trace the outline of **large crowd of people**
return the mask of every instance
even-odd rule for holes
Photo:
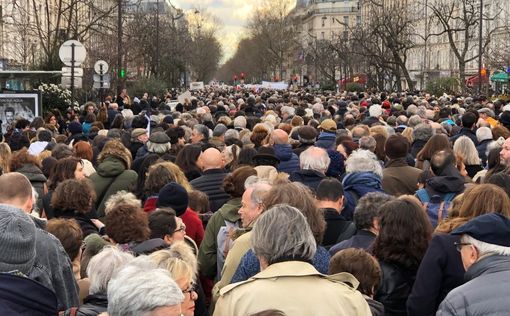
[[[233,315],[389,315],[507,315],[510,310],[510,160],[510,103],[481,97],[398,93],[329,93],[303,90],[287,91],[206,88],[179,103],[173,90],[160,98],[146,94],[131,99],[126,90],[99,103],[89,102],[62,112],[48,104],[43,117],[13,119],[0,141],[0,315],[153,315]]]

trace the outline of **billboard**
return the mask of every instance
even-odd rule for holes
[[[42,111],[42,102],[40,93],[31,91],[21,91],[17,92],[0,93],[0,119],[2,122],[2,133],[6,133],[7,127],[19,118],[24,118],[31,121],[37,116],[40,116]]]

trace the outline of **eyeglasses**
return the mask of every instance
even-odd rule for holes
[[[196,285],[195,283],[191,283],[189,287],[185,290],[182,290],[182,293],[185,295],[189,293],[190,295],[190,299],[192,296],[194,291],[195,293],[196,291]]]
[[[182,225],[174,231],[174,233],[184,231],[186,230],[186,226],[184,225]]]
[[[454,244],[456,248],[457,251],[460,252],[461,252],[461,250],[463,246],[472,245],[471,243],[470,243],[454,242]]]

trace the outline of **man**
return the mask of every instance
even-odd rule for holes
[[[301,126],[298,130],[299,145],[294,149],[294,153],[298,156],[304,151],[310,147],[313,146],[317,137],[317,133],[316,129],[310,126]]]
[[[478,141],[475,132],[473,131],[473,127],[475,124],[477,119],[475,114],[471,112],[467,112],[463,115],[462,116],[461,121],[462,129],[455,135],[450,138],[451,143],[453,144],[458,138],[462,136],[466,136],[472,140],[476,147],[477,144],[478,146]]]
[[[492,129],[498,125],[498,121],[494,119],[495,115],[494,111],[489,108],[483,108],[478,110],[479,116],[480,114],[480,119],[478,120],[482,120],[488,123]]]
[[[216,148],[222,152],[224,152],[223,151],[225,147],[225,134],[228,129],[227,128],[224,124],[219,123],[214,127],[212,140],[211,138],[210,143],[211,144],[216,147]]]
[[[315,192],[318,185],[326,176],[325,173],[328,168],[330,163],[330,159],[327,152],[323,149],[315,146],[309,148],[302,153],[299,158],[300,164],[300,170],[295,172],[290,175],[289,180],[295,182],[299,182],[307,186],[314,192]]]
[[[507,138],[502,147],[500,154],[500,163],[504,165],[505,166],[510,166],[510,138]]]
[[[288,174],[292,174],[294,172],[299,170],[299,159],[297,155],[293,152],[292,147],[289,143],[289,139],[288,134],[284,131],[280,129],[275,129],[271,134],[271,139],[273,143],[273,147],[275,152],[275,156],[280,160],[280,162],[277,167],[278,172],[284,172]]]
[[[225,162],[220,151],[214,148],[209,148],[202,152],[197,161],[199,168],[203,171],[203,175],[195,179],[190,182],[194,189],[201,191],[207,194],[209,198],[210,208],[211,212],[215,212],[229,199],[229,195],[222,190],[222,183],[227,174],[223,169]]]
[[[58,239],[44,230],[45,226],[45,222],[31,217],[37,227],[35,235],[36,244],[35,247],[36,257],[32,268],[27,275],[30,279],[37,281],[55,292],[57,297],[59,310],[65,309],[79,305],[78,291],[78,287],[75,280],[70,259]],[[34,205],[32,187],[28,179],[23,175],[16,172],[12,172],[0,176],[0,208],[8,209],[14,212],[23,212],[30,214]]]
[[[409,151],[409,144],[406,138],[400,135],[392,135],[387,139],[385,146],[386,155],[389,159],[384,168],[382,182],[383,190],[387,193],[395,196],[406,195],[413,195],[417,189],[418,179],[422,172],[420,169],[409,166],[407,163],[406,157]]]
[[[196,124],[193,128],[190,140],[191,143],[194,144],[202,142],[203,143],[207,143],[209,139],[209,130],[206,126],[201,124]]]
[[[136,157],[138,150],[149,140],[149,136],[146,129],[144,128],[135,128],[131,133],[131,143],[129,149],[131,153],[132,157]]]
[[[52,136],[51,132],[45,129],[39,129],[36,134],[36,137],[37,141],[31,143],[29,148],[28,149],[29,154],[33,156],[38,156],[41,152],[45,150],[45,149],[52,140]]]
[[[356,232],[356,228],[353,222],[344,219],[341,214],[344,202],[343,189],[341,182],[333,178],[328,178],[321,181],[317,187],[316,198],[317,207],[322,210],[326,221],[326,229],[323,240],[323,246],[327,249],[336,244],[351,237]]]
[[[119,114],[118,107],[119,109],[119,105],[116,103],[110,103],[107,111],[108,119],[107,126],[104,127],[106,128],[110,128],[113,121],[116,115]]]
[[[379,192],[372,192],[367,194],[359,200],[354,213],[354,221],[356,225],[357,233],[350,238],[337,244],[330,249],[331,256],[341,250],[349,248],[355,248],[368,249],[379,232],[379,208],[385,203],[394,199],[392,196]]]
[[[232,284],[223,288],[220,292],[220,297],[216,305],[214,315],[228,316],[241,315],[252,315],[260,311],[276,309],[287,315],[299,316],[310,315],[371,315],[368,305],[361,294],[356,289],[359,283],[352,275],[346,273],[329,276],[321,275],[310,263],[315,254],[317,246],[310,228],[303,214],[295,208],[281,203],[265,212],[258,218],[251,235],[252,248],[260,261],[261,272],[246,281]]]
[[[451,234],[462,236],[460,242],[455,244],[460,252],[464,268],[466,272],[464,277],[467,282],[451,291],[440,305],[437,315],[469,315],[473,316],[484,315],[507,315],[510,308],[510,301],[507,296],[510,291],[510,237],[510,219],[501,214],[491,213],[476,217],[464,225],[454,230]]]

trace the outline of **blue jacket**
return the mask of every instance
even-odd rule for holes
[[[348,220],[352,220],[354,211],[358,200],[366,194],[370,192],[383,192],[382,186],[382,182],[381,178],[377,175],[371,172],[354,172],[346,175],[342,182],[344,190],[344,195],[346,200],[344,209],[341,214]]]
[[[328,132],[321,132],[319,135],[315,144],[315,146],[325,149],[334,149],[336,144],[336,133]]]
[[[272,147],[274,148],[276,157],[281,161],[276,169],[280,172],[284,172],[290,175],[294,172],[300,170],[299,164],[299,160],[298,156],[294,153],[290,144],[276,144]]]

